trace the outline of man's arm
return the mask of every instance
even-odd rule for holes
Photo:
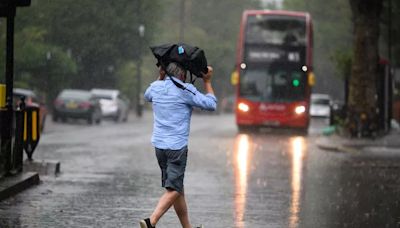
[[[149,102],[152,102],[151,88],[151,84],[146,90],[144,96],[145,100]]]
[[[213,72],[213,68],[210,66],[208,66],[208,70],[207,74],[203,74],[203,80],[206,92],[206,93],[214,95],[214,91],[211,83],[211,79]]]
[[[208,69],[208,73],[207,74],[203,74],[203,80],[206,94],[201,93],[197,91],[197,90],[193,85],[189,84],[189,90],[193,91],[196,93],[195,95],[185,96],[189,104],[207,110],[211,111],[215,111],[217,107],[217,100],[214,94],[214,91],[211,82],[211,78],[213,73],[213,69],[209,65]]]

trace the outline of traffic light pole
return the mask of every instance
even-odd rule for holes
[[[6,175],[10,175],[11,167],[11,155],[12,147],[11,149],[12,137],[12,132],[13,110],[13,85],[14,63],[14,24],[16,7],[11,7],[8,9],[12,11],[10,11],[6,18],[7,22],[6,55],[6,67],[5,71],[6,81],[6,109],[3,113],[2,119],[1,146],[1,152],[4,157],[4,170]]]
[[[5,158],[6,159],[5,164],[5,169],[8,173],[11,169],[11,155],[12,147],[11,149],[12,137],[12,132],[13,110],[13,86],[14,64],[14,30],[15,12],[16,8],[12,8],[13,12],[7,17],[7,25],[6,58],[6,110],[4,118],[4,122],[2,123],[4,128],[4,135],[2,135],[1,146],[2,150],[4,150]]]

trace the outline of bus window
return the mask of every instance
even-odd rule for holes
[[[241,77],[239,90],[240,96],[248,99],[252,101],[273,102],[290,102],[303,100],[305,95],[305,86],[306,78],[304,73],[293,71],[284,71],[274,72],[268,71],[264,69],[251,69],[253,70],[248,70],[242,73]]]
[[[306,45],[306,29],[305,20],[302,18],[296,18],[283,16],[267,15],[262,16],[258,15],[256,16],[249,16],[248,19],[246,29],[246,43],[251,44],[263,44],[286,45]]]

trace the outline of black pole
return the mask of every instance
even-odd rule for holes
[[[4,155],[5,161],[4,167],[6,174],[10,174],[11,168],[11,154],[12,132],[13,108],[13,85],[14,63],[14,26],[15,12],[16,10],[14,6],[9,8],[10,11],[7,17],[7,23],[6,58],[6,67],[5,71],[6,75],[6,110],[3,117],[2,121],[2,125],[1,146],[2,154]]]
[[[392,15],[392,0],[389,0],[388,13],[388,72],[388,80],[389,84],[388,89],[388,107],[388,122],[387,127],[388,125],[388,131],[390,131],[391,127],[391,122],[393,111],[393,85],[392,64]]]
[[[185,31],[184,33],[185,27],[185,0],[181,0],[180,15],[180,27],[179,40],[180,42],[184,42],[184,35]]]
[[[141,75],[142,55],[142,49],[143,41],[142,43],[143,35],[145,34],[141,34],[145,31],[141,31],[143,24],[141,23],[142,21],[142,4],[141,0],[139,0],[137,9],[138,11],[138,16],[140,23],[139,22],[139,27],[137,27],[137,31],[139,36],[138,44],[138,48],[137,53],[138,51],[137,60],[137,69],[136,75],[137,73],[136,90],[136,115],[139,117],[143,116],[142,115],[142,102],[141,89],[142,91],[141,84],[141,80],[142,82]]]
[[[389,66],[391,66],[392,54],[391,52],[392,34],[391,35],[392,31],[392,0],[389,0],[388,11],[388,56]]]
[[[142,37],[140,37],[139,45],[140,45],[138,52],[139,52],[139,58],[137,64],[137,87],[136,102],[137,107],[136,109],[138,118],[142,116],[142,110],[141,85],[141,64],[142,66],[141,47],[142,43],[141,41]]]

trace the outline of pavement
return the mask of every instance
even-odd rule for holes
[[[23,170],[22,172],[0,178],[0,201],[6,199],[34,186],[40,184],[40,176],[49,175],[58,175],[60,172],[60,161],[50,160],[35,160],[29,161],[28,159],[23,162]]]
[[[40,183],[40,179],[38,173],[34,172],[23,172],[21,173],[0,179],[0,201],[6,199],[15,195],[31,187]]]
[[[383,136],[374,139],[368,138],[346,138],[341,136],[337,134],[333,134],[329,136],[322,136],[318,138],[316,143],[318,147],[324,150],[330,151],[350,153],[357,154],[355,153],[367,154],[372,155],[372,154],[385,156],[396,155],[400,155],[400,129],[392,129],[389,133]]]

